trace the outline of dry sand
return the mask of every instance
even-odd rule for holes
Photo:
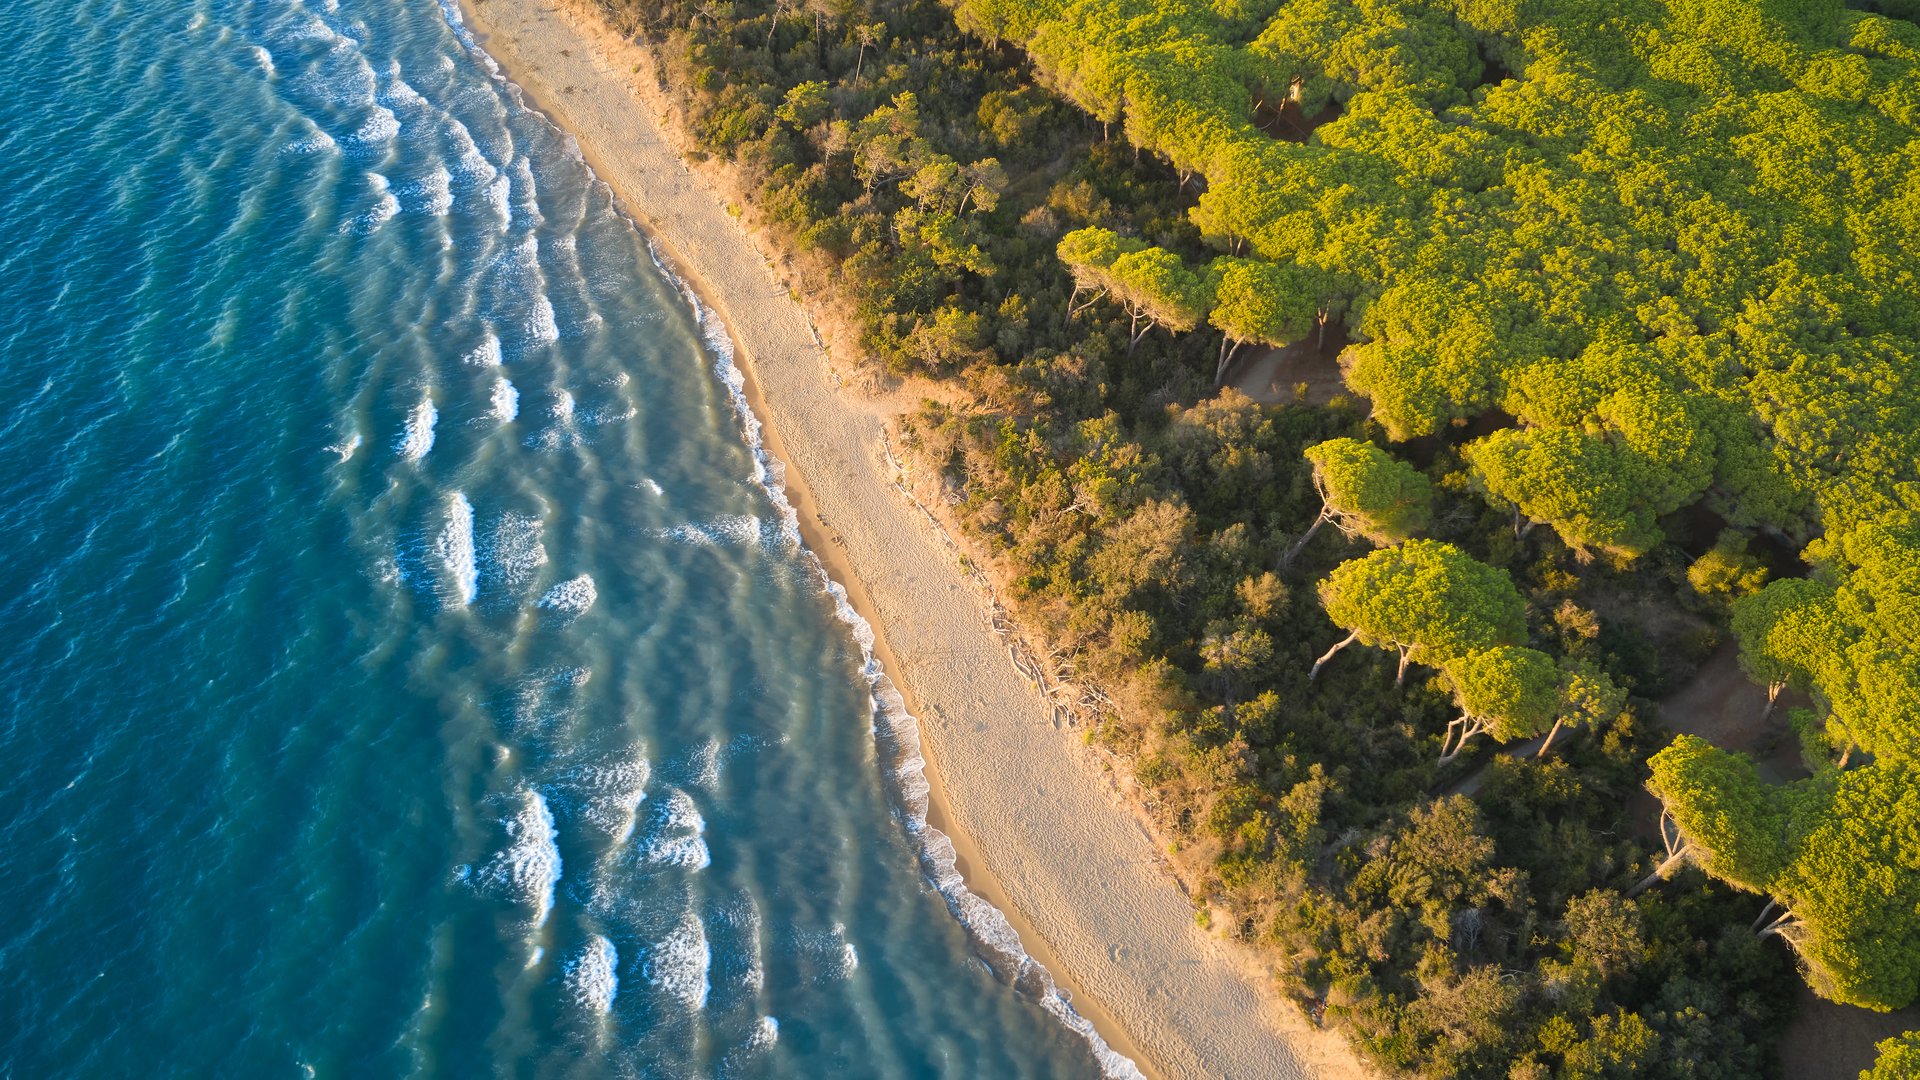
[[[988,627],[988,598],[965,577],[952,551],[896,489],[880,446],[886,407],[840,390],[802,309],[781,284],[765,255],[703,178],[688,170],[633,73],[646,70],[644,54],[588,12],[536,0],[479,0],[468,13],[472,29],[534,104],[576,137],[589,164],[729,326],[772,450],[790,467],[786,478],[809,542],[882,638],[880,657],[920,722],[934,781],[935,823],[953,836],[969,886],[1008,913],[1028,950],[1047,967],[1105,1039],[1151,1074],[1170,1077],[1365,1077],[1345,1043],[1259,988],[1249,953],[1200,931],[1188,902],[1140,824],[1072,730],[1055,727],[1039,694],[1012,666],[1001,641]]]

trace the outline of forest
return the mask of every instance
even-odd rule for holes
[[[1797,987],[1863,1009],[1901,1009],[1920,997],[1920,311],[1920,3],[1775,0],[597,0],[615,24],[646,44],[694,149],[725,168],[751,221],[792,261],[822,322],[847,332],[874,376],[927,391],[899,438],[978,558],[1084,698],[1086,734],[1125,762],[1206,922],[1258,949],[1280,990],[1394,1076],[1735,1078],[1771,1075]],[[1659,707],[1726,641],[1769,703],[1753,723],[1796,752],[1784,779],[1743,753],[1666,729]],[[1342,390],[1256,402],[1231,384],[1251,358],[1273,350],[1295,367],[1337,357]],[[1887,1042],[1876,1076],[1911,1076],[1913,1037]]]

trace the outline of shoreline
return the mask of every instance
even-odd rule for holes
[[[533,107],[572,137],[588,165],[645,233],[658,258],[723,326],[766,454],[785,468],[782,483],[804,543],[871,637],[876,703],[892,688],[904,699],[903,741],[917,742],[927,788],[925,822],[952,846],[956,892],[935,881],[956,910],[970,897],[994,907],[1018,937],[1017,946],[1059,984],[1058,1001],[1091,1026],[1096,1054],[1102,1041],[1151,1076],[1364,1077],[1344,1039],[1289,1010],[1269,988],[1250,984],[1249,957],[1194,927],[1191,907],[1146,834],[1072,732],[1054,726],[1038,692],[1019,676],[983,616],[985,600],[933,534],[939,527],[899,491],[879,449],[887,405],[840,389],[810,320],[736,213],[681,157],[653,100],[629,73],[650,70],[643,52],[588,15],[536,0],[458,0],[468,30]],[[923,871],[938,866],[937,840],[922,840]],[[1012,981],[1024,989],[1048,985],[1021,965]],[[961,921],[982,947],[994,943],[963,914]],[[883,767],[891,735],[876,721]],[[893,771],[912,799],[911,768]],[[704,262],[689,251],[719,249]]]

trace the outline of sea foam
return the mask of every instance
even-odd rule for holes
[[[604,1016],[610,1009],[618,991],[617,951],[611,941],[603,935],[595,934],[566,965],[565,984],[575,1003],[585,1011]]]
[[[634,832],[640,806],[647,796],[646,788],[651,772],[649,760],[636,749],[625,754],[576,766],[567,774],[564,782],[580,801],[579,817],[591,826],[606,834],[616,847],[625,844]]]
[[[690,796],[680,789],[668,788],[651,812],[646,837],[639,850],[640,857],[649,864],[698,870],[706,868],[711,862],[710,851],[704,837],[705,821]]]
[[[497,367],[502,365],[503,359],[501,341],[489,330],[479,345],[463,357],[463,361],[470,365],[484,367]]]
[[[648,952],[643,970],[650,984],[687,1008],[696,1011],[704,1009],[710,991],[709,976],[711,952],[703,924],[691,912],[684,914],[679,924]]]
[[[557,324],[555,310],[550,299],[543,294],[535,298],[532,311],[527,320],[525,328],[528,339],[539,344],[551,344],[559,339],[559,330]]]
[[[518,513],[509,512],[501,515],[490,529],[487,545],[481,553],[480,562],[486,577],[505,591],[516,592],[529,584],[537,570],[548,562],[548,556],[542,540],[544,527],[539,519]]]
[[[550,588],[537,603],[539,607],[575,617],[591,608],[597,597],[595,584],[591,576],[583,574],[559,583]]]
[[[362,437],[358,432],[354,432],[347,438],[336,444],[330,445],[326,448],[328,452],[335,454],[339,460],[344,462],[352,457],[362,443]]]
[[[371,208],[342,225],[340,231],[366,235],[377,231],[387,222],[399,214],[401,208],[398,199],[392,191],[386,177],[377,173],[367,173],[367,179],[374,196],[374,203]]]
[[[474,511],[464,492],[456,492],[449,500],[446,525],[436,542],[436,549],[453,583],[455,592],[462,606],[472,605],[477,593],[478,574],[474,543]]]
[[[403,434],[396,446],[397,451],[403,459],[410,461],[420,461],[433,447],[438,413],[429,393],[410,411]]]
[[[451,175],[443,165],[436,163],[433,170],[425,176],[409,185],[406,190],[409,199],[414,200],[418,210],[433,216],[443,216],[449,213],[453,204],[451,188]]]
[[[519,394],[510,381],[504,377],[498,377],[495,382],[490,393],[491,416],[503,422],[511,422],[517,417]]]
[[[348,137],[348,142],[357,147],[372,147],[386,143],[399,133],[401,125],[393,111],[383,106],[375,105],[369,115]]]
[[[556,843],[558,835],[553,816],[544,797],[537,791],[529,789],[522,793],[521,804],[513,816],[503,822],[510,843],[476,873],[476,882],[483,888],[497,892],[516,903],[532,908],[534,926],[544,925],[553,907],[555,890],[562,873],[561,857]]]

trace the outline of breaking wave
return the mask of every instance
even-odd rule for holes
[[[590,609],[598,596],[593,579],[588,575],[583,574],[559,583],[548,590],[537,603],[539,607],[575,617]]]
[[[519,809],[503,823],[509,841],[508,846],[474,873],[475,882],[482,890],[499,895],[515,903],[532,909],[534,927],[543,926],[552,910],[556,886],[561,878],[562,867],[553,815],[544,797],[537,791],[530,789],[523,792]]]
[[[678,788],[668,788],[662,798],[656,803],[649,817],[647,833],[639,850],[640,858],[649,864],[699,870],[711,865],[711,854],[704,837],[706,823],[690,796]]]
[[[503,422],[511,422],[517,417],[519,394],[510,381],[504,377],[498,377],[495,382],[490,393],[491,416]]]
[[[461,606],[471,605],[476,597],[478,577],[475,554],[473,525],[475,512],[464,492],[456,492],[449,500],[446,525],[436,542],[436,549],[451,578]]]
[[[705,1008],[710,990],[709,975],[711,952],[703,924],[690,912],[683,915],[679,924],[648,952],[643,971],[650,984],[688,1009],[698,1011]]]
[[[575,1002],[582,1010],[598,1015],[608,1014],[618,991],[617,952],[610,939],[595,933],[581,950],[567,964],[564,977],[567,990]]]
[[[410,410],[403,434],[396,446],[396,450],[404,460],[417,462],[426,456],[434,444],[436,423],[438,414],[430,395],[426,395]]]

